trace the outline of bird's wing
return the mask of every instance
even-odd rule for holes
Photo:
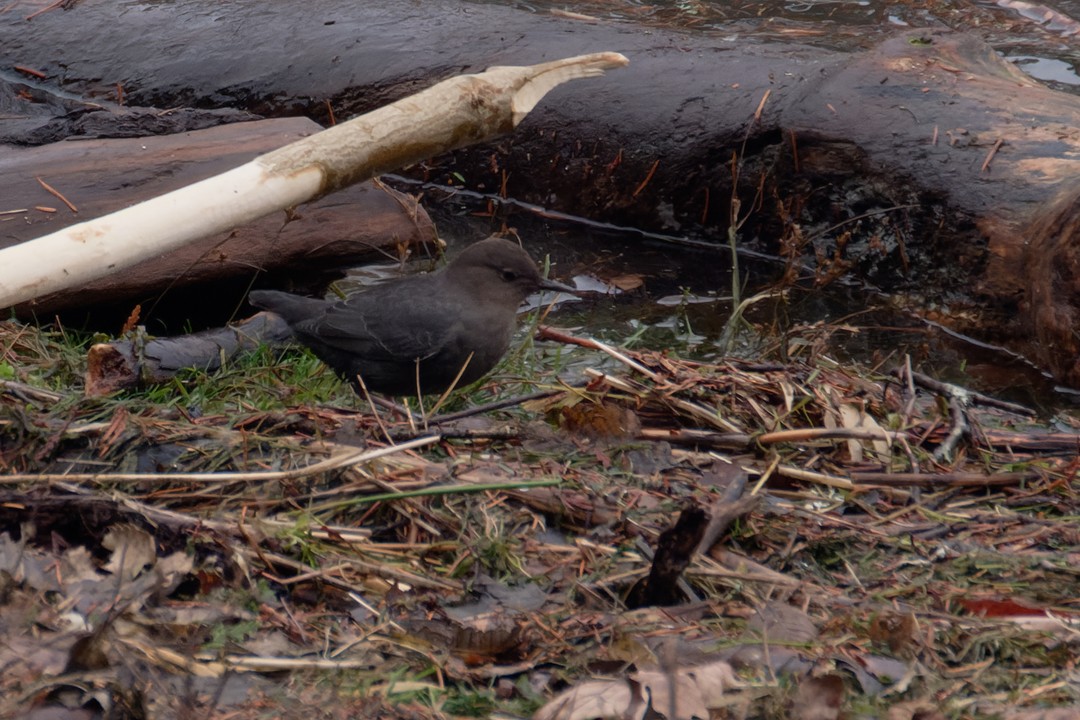
[[[447,306],[447,299],[409,292],[407,284],[402,289],[406,292],[378,293],[360,293],[329,307],[322,316],[301,324],[299,331],[315,336],[324,344],[343,352],[376,361],[396,361],[422,359],[438,354],[459,330],[456,321],[447,322],[447,318],[457,318],[457,313]]]

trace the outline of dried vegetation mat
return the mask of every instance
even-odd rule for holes
[[[620,352],[587,341],[598,359],[588,383],[569,387],[551,378],[520,386],[503,370],[460,403],[522,394],[530,398],[412,422],[381,408],[376,416],[307,355],[258,356],[243,367],[109,398],[84,399],[78,381],[84,349],[59,332],[2,324],[0,366],[0,715],[38,718],[473,717],[599,718],[1076,717],[1080,691],[1080,517],[1077,421],[1066,415],[1047,419],[901,368],[886,376],[813,358],[781,364],[693,363],[655,352]]]

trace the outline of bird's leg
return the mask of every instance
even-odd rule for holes
[[[371,408],[374,417],[382,433],[389,443],[393,445],[394,443],[377,409],[376,403],[373,400],[361,375],[357,372],[356,379],[359,386],[365,399]]]
[[[462,366],[451,384],[442,394],[436,402],[429,413],[424,415],[425,432],[427,429],[427,422],[430,417],[433,417],[449,396],[452,391],[456,388],[473,357],[474,353],[470,352]]]

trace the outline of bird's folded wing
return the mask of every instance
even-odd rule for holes
[[[299,328],[301,332],[315,336],[324,344],[350,354],[376,361],[422,360],[437,354],[449,343],[457,329],[454,322],[446,322],[446,318],[455,318],[457,313],[450,311],[445,300],[432,297],[380,298],[377,302],[365,300],[364,293],[350,298],[349,302],[331,306],[323,316],[306,323]]]

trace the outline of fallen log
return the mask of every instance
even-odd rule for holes
[[[331,0],[301,7],[244,0],[211,9],[203,0],[144,5],[118,16],[107,0],[84,0],[68,12],[47,12],[28,22],[0,15],[0,59],[30,65],[81,94],[113,92],[118,81],[129,98],[148,103],[231,106],[259,112],[353,113],[404,95],[425,79],[499,63],[531,61],[601,46],[617,48],[635,61],[629,70],[588,85],[560,89],[556,100],[537,109],[511,138],[439,158],[411,171],[414,176],[494,192],[599,220],[663,231],[724,238],[733,218],[731,198],[739,197],[744,244],[818,263],[820,281],[851,272],[878,286],[949,310],[943,320],[957,329],[1017,347],[1066,381],[1080,385],[1080,349],[1072,339],[1080,296],[1071,290],[1072,233],[1032,237],[1039,228],[1068,228],[1076,216],[1075,178],[1080,177],[1080,98],[1045,88],[1000,59],[979,38],[938,29],[906,31],[867,52],[848,54],[792,43],[760,42],[728,33],[689,33],[617,23],[586,23],[487,4],[470,5],[466,14],[454,0],[430,0],[421,7],[385,0],[360,5]],[[155,45],[177,48],[168,65],[124,39],[149,28]],[[92,47],[54,42],[77,28],[99,39]],[[179,14],[211,13],[216,22],[191,27],[171,20]],[[739,182],[733,184],[732,156],[741,159]]]
[[[568,80],[601,75],[604,70],[626,65],[626,58],[615,53],[595,53],[524,67],[497,67],[480,74],[456,76],[391,104],[289,144],[232,169],[118,211],[0,250],[0,308],[72,288],[130,267],[157,254],[174,250],[209,234],[231,229],[276,210],[290,209],[398,167],[512,131],[549,90]]]
[[[18,304],[14,309],[21,318],[41,317],[104,305],[117,306],[125,318],[135,303],[148,305],[157,299],[190,288],[184,297],[212,296],[210,316],[223,323],[254,282],[271,283],[280,275],[295,276],[304,272],[336,271],[379,255],[399,256],[400,248],[437,240],[434,224],[413,198],[381,185],[364,183],[304,206],[291,214],[270,215],[150,258],[123,271]],[[257,156],[319,131],[319,126],[305,117],[232,124],[186,133],[126,139],[89,139],[55,143],[33,148],[11,148],[0,155],[0,246],[16,245],[72,225],[87,217],[102,217],[131,204],[159,196],[237,166]],[[71,206],[47,188],[57,191]]]

